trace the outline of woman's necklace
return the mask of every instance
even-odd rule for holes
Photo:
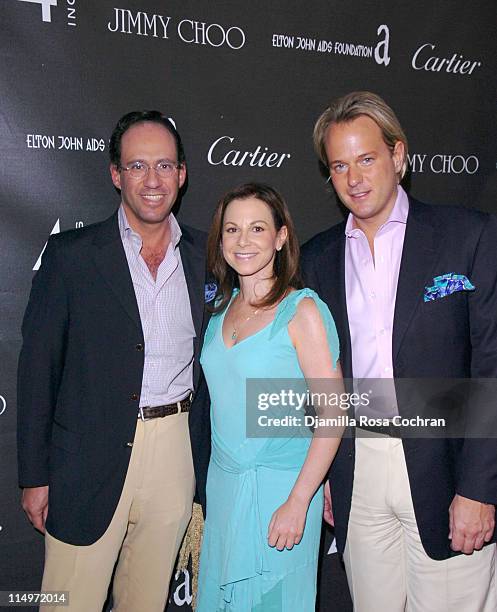
[[[238,334],[241,328],[250,320],[256,316],[260,311],[260,309],[257,309],[254,311],[241,322],[237,325],[233,325],[233,330],[231,336],[231,340],[236,340],[238,336]]]

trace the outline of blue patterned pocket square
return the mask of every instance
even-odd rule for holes
[[[425,287],[424,294],[424,302],[432,301],[443,298],[453,293],[460,291],[473,291],[475,288],[466,276],[453,273],[449,273],[440,276],[434,277],[434,285],[430,287]]]
[[[205,290],[204,297],[205,303],[207,303],[211,301],[215,298],[217,290],[217,286],[216,283],[206,283],[205,286]]]

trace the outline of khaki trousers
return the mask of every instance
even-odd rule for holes
[[[356,438],[356,462],[352,502],[344,560],[355,612],[491,612],[497,611],[497,599],[495,579],[495,545],[489,545],[471,555],[461,555],[442,561],[436,561],[427,556],[422,546],[414,513],[403,448],[401,440],[387,437],[373,437],[361,431],[365,437]]]
[[[43,591],[60,590],[69,592],[69,606],[62,609],[68,612],[100,612],[104,604],[114,568],[117,561],[113,585],[114,612],[163,612],[168,594],[170,578],[180,545],[191,515],[195,483],[188,426],[188,412],[142,422],[138,420],[130,461],[121,497],[109,527],[99,540],[88,546],[74,546],[58,540],[47,533],[45,537],[45,565],[42,586]],[[61,607],[41,606],[42,612],[59,612]]]

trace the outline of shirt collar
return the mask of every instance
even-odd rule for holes
[[[403,188],[398,184],[396,201],[388,219],[379,229],[379,231],[388,224],[393,222],[405,224],[407,223],[409,208],[409,203],[407,194]],[[353,213],[349,213],[345,229],[345,235],[348,237],[357,237],[364,232],[355,227]]]
[[[126,213],[122,202],[118,210],[118,222],[121,239],[124,240],[128,237],[137,237],[140,241],[141,245],[142,240],[140,235],[132,229],[128,221]],[[180,227],[172,212],[168,216],[171,234],[171,242],[174,249],[178,244],[182,234]]]

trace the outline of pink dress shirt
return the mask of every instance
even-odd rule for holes
[[[387,221],[378,230],[374,240],[374,260],[364,232],[355,226],[353,214],[349,214],[345,230],[346,237],[345,260],[345,277],[347,310],[351,339],[353,375],[355,379],[392,379],[375,385],[373,381],[364,382],[369,388],[360,391],[368,391],[373,384],[377,392],[381,387],[380,395],[390,397],[388,402],[372,402],[368,412],[371,416],[387,418],[398,414],[393,383],[392,340],[393,322],[400,265],[409,207],[408,196],[399,185],[395,205]]]

